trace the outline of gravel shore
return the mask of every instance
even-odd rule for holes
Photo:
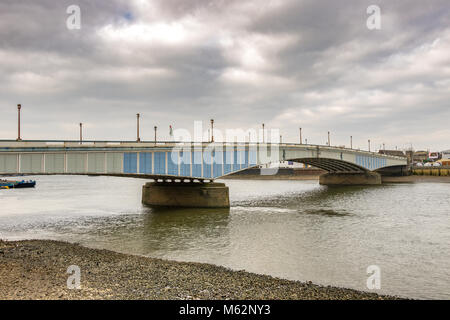
[[[347,289],[286,280],[240,271],[232,271],[223,267],[207,264],[178,262],[117,253],[106,250],[91,249],[79,245],[56,241],[42,240],[32,240],[11,242],[0,240],[0,299],[297,299],[395,299],[393,297]],[[66,269],[71,265],[79,266],[81,271],[81,289],[67,289],[68,274]]]

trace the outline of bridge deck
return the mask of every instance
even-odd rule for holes
[[[394,157],[366,151],[326,146],[284,143],[280,144],[245,143],[216,143],[168,142],[85,141],[81,144],[76,141],[22,141],[0,140],[0,174],[96,174],[123,175],[165,179],[213,179],[252,167],[269,163],[288,160],[302,162],[332,172],[359,172],[376,170],[384,167],[406,165],[406,158]]]

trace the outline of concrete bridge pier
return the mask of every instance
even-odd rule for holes
[[[142,203],[146,205],[157,207],[186,207],[209,208],[230,208],[229,195],[229,188],[223,183],[216,183],[212,182],[208,183],[199,183],[191,182],[187,183],[183,182],[150,182],[143,185],[142,196]]]
[[[381,175],[375,172],[362,172],[360,173],[356,172],[354,173],[328,173],[322,174],[319,178],[319,183],[322,185],[334,186],[357,185],[381,185],[382,181],[381,179]]]

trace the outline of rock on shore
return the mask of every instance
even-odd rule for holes
[[[232,271],[226,268],[207,264],[179,262],[122,254],[106,250],[91,249],[79,245],[56,241],[42,240],[32,240],[12,242],[0,240],[0,299],[393,299],[395,298],[343,288],[318,286],[314,284],[279,279],[268,276],[254,274],[242,271]],[[66,269],[71,265],[79,266],[81,271],[81,289],[67,289],[67,280],[69,276]]]

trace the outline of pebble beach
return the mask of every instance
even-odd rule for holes
[[[169,299],[184,300],[201,299],[247,299],[304,300],[331,299],[335,300],[360,299],[382,300],[398,298],[349,289],[327,286],[321,286],[308,282],[291,281],[242,271],[233,271],[223,267],[207,264],[171,261],[124,254],[106,250],[93,249],[65,242],[46,240],[6,241],[0,240],[0,299],[137,299],[165,300]],[[70,265],[78,266],[81,272],[80,289],[68,289],[67,284],[68,275],[67,270]]]

